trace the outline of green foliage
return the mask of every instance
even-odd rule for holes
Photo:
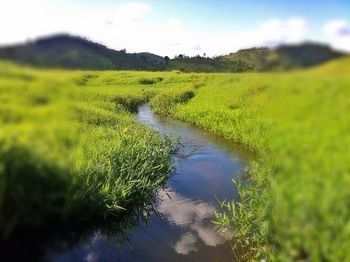
[[[215,212],[215,218],[213,223],[219,225],[222,233],[230,238],[232,250],[236,261],[250,261],[255,260],[259,261],[267,258],[273,260],[274,249],[271,243],[268,218],[271,206],[271,201],[268,194],[268,189],[270,189],[270,171],[267,166],[257,162],[252,162],[248,170],[250,183],[245,183],[239,180],[233,180],[240,194],[240,198],[237,202],[225,200],[221,202],[221,208],[220,212]]]
[[[80,37],[62,34],[43,38],[28,43],[0,48],[0,58],[18,62],[23,64],[46,68],[86,69],[95,70],[159,70],[163,69],[163,63],[164,59],[160,56],[148,53],[134,53],[136,54],[126,53],[125,49],[118,51],[107,48],[107,47]]]
[[[348,150],[350,143],[348,113],[350,109],[349,95],[350,79],[344,67],[350,68],[348,61],[341,60],[315,69],[293,73],[237,74],[207,74],[206,85],[196,91],[196,96],[184,104],[178,104],[169,111],[176,118],[189,122],[244,145],[256,155],[255,164],[250,167],[248,184],[239,184],[241,198],[239,203],[224,202],[222,212],[217,214],[216,222],[227,228],[234,245],[238,246],[235,252],[242,260],[263,259],[286,261],[304,260],[319,261],[349,261],[350,236],[349,225],[350,211],[349,207],[350,191],[349,169],[350,157]],[[197,77],[203,78],[204,74]]]
[[[0,230],[2,235],[8,236],[18,228],[28,226],[41,226],[50,221],[56,221],[79,224],[114,219],[114,223],[131,214],[143,216],[145,212],[150,210],[156,189],[164,185],[167,178],[171,172],[170,157],[174,144],[169,138],[161,136],[156,132],[137,123],[128,111],[135,111],[138,105],[148,100],[155,91],[142,89],[136,82],[141,77],[129,72],[116,74],[111,72],[100,73],[84,72],[40,71],[22,68],[6,63],[1,63],[0,79]],[[107,78],[109,83],[113,82],[113,86],[105,85]]]
[[[340,52],[334,51],[327,46],[309,43],[293,46],[280,46],[275,49],[263,48],[255,48],[243,49],[227,55],[222,55],[215,58],[202,57],[198,56],[194,57],[187,57],[183,55],[180,55],[171,60],[166,63],[166,69],[177,70],[185,72],[252,72],[273,71],[277,71],[295,68],[301,68],[319,64],[332,59],[345,55]]]
[[[350,128],[348,117],[350,111],[348,59],[342,59],[314,69],[289,73],[205,74],[189,74],[177,72],[85,72],[39,71],[3,64],[0,71],[0,190],[3,232],[5,225],[37,224],[53,216],[58,216],[85,221],[94,216],[107,217],[122,216],[142,210],[149,210],[154,190],[163,184],[170,170],[169,156],[172,146],[170,140],[136,123],[128,111],[134,111],[138,104],[150,100],[155,111],[189,122],[241,144],[254,153],[254,160],[249,167],[249,180],[237,182],[240,194],[239,202],[223,201],[223,211],[216,214],[216,221],[231,239],[238,260],[325,261],[349,261],[350,235],[349,225],[350,211],[350,195],[349,162]],[[160,82],[144,85],[139,80],[163,78]],[[38,215],[24,216],[30,211],[28,207],[36,207]],[[45,191],[40,185],[50,189]]]
[[[127,53],[125,49],[118,51],[110,49],[100,44],[92,42],[84,38],[64,34],[44,38],[28,43],[0,48],[0,58],[18,62],[19,63],[45,68],[56,68],[100,70],[136,70],[165,71],[178,70],[184,72],[251,72],[272,71],[306,67],[316,65],[341,56],[346,54],[334,50],[324,45],[313,43],[307,43],[296,45],[280,46],[274,49],[263,48],[253,48],[240,50],[237,52],[210,58],[205,55],[202,57],[198,55],[193,57],[189,57],[181,54],[172,59],[149,53]],[[158,81],[144,79],[139,82],[142,84],[152,84]],[[81,79],[83,85],[85,79]]]
[[[158,77],[158,78],[151,79],[147,78],[143,78],[139,80],[139,83],[143,85],[151,85],[159,82],[163,80],[163,78],[162,77]]]
[[[158,94],[154,97],[153,97],[151,101],[151,105],[154,111],[163,115],[170,114],[171,110],[178,104],[181,103],[185,103],[190,99],[194,97],[195,95],[194,91],[190,90],[180,91],[174,91],[172,92],[166,91],[162,93]]]

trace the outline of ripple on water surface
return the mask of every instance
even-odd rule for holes
[[[155,116],[148,105],[143,105],[139,109],[136,119],[140,122],[149,124],[164,134],[180,137],[181,146],[175,158],[176,172],[169,180],[167,189],[159,191],[159,199],[155,205],[161,216],[153,215],[148,226],[135,228],[131,233],[129,242],[125,242],[119,250],[106,241],[105,237],[96,235],[92,236],[89,244],[81,245],[67,251],[52,254],[53,260],[60,261],[199,261],[227,261],[232,257],[229,245],[225,239],[216,232],[216,227],[211,222],[214,212],[218,207],[217,199],[230,199],[238,197],[231,179],[241,176],[245,161],[235,154],[235,147],[226,141],[186,124],[170,118],[164,118]]]

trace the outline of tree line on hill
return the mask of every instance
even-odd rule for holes
[[[81,37],[64,34],[60,34],[43,38],[22,44],[0,47],[0,59],[4,59],[14,61],[18,63],[39,67],[48,68],[58,68],[92,70],[139,70],[154,71],[177,70],[184,72],[258,72],[286,70],[296,68],[303,68],[319,64],[347,54],[331,49],[329,46],[315,43],[305,43],[298,45],[282,45],[274,49],[270,49],[265,47],[244,49],[237,52],[210,58],[204,54],[191,57],[181,54],[171,59],[167,56],[163,57],[150,53],[127,53],[125,49],[117,51],[109,48],[101,44],[93,42]]]

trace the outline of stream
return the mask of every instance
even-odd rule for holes
[[[152,215],[149,224],[145,226],[139,226],[131,230],[128,241],[124,242],[119,249],[107,241],[105,236],[94,236],[86,243],[77,245],[68,250],[52,252],[49,256],[49,260],[56,261],[165,261],[232,261],[232,252],[227,241],[216,231],[217,227],[212,223],[213,213],[219,206],[218,199],[237,199],[237,193],[231,179],[242,176],[245,163],[245,159],[237,154],[237,148],[226,140],[185,123],[173,119],[155,115],[148,104],[140,106],[135,118],[141,123],[150,125],[164,134],[180,138],[180,148],[174,159],[175,171],[168,181],[167,188],[159,191],[159,199],[155,204],[155,209],[163,215]]]

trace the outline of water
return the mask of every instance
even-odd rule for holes
[[[130,241],[123,243],[120,249],[116,249],[115,245],[109,243],[104,236],[93,235],[87,244],[79,244],[72,248],[49,252],[48,259],[54,261],[184,261],[227,261],[232,260],[232,254],[228,242],[216,231],[216,227],[211,222],[214,210],[218,208],[218,199],[227,199],[238,198],[231,179],[239,177],[243,174],[244,161],[236,154],[237,148],[226,141],[192,126],[169,118],[155,116],[148,105],[142,105],[135,118],[140,122],[151,125],[162,133],[177,137],[181,137],[180,141],[182,145],[174,160],[176,172],[169,180],[167,189],[159,191],[160,198],[154,206],[163,216],[153,215],[148,226],[138,226],[130,232]]]

